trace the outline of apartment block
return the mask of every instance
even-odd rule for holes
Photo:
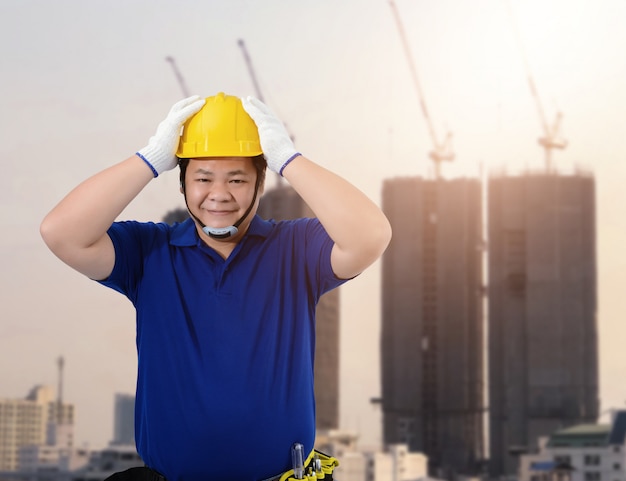
[[[424,453],[429,459],[431,476],[447,477],[475,472],[484,455],[483,432],[484,404],[483,343],[483,252],[481,183],[475,179],[433,180],[416,177],[404,177],[384,180],[381,205],[393,228],[393,239],[382,260],[382,324],[381,353],[383,432],[385,445],[406,444],[410,451]]]
[[[74,406],[70,404],[60,403],[54,397],[53,388],[46,386],[35,386],[24,399],[0,399],[0,471],[14,471],[19,469],[19,462],[20,450],[24,447],[50,445],[62,440],[65,447],[72,447],[72,428],[74,420]],[[60,426],[59,430],[54,428]]]
[[[114,415],[113,438],[110,445],[126,445],[135,446],[135,424],[134,426],[135,395],[128,394],[116,393],[114,401]]]
[[[626,411],[619,410],[612,412],[609,424],[582,424],[559,430],[539,440],[538,451],[520,455],[519,481],[552,481],[556,479],[562,481],[626,481]]]
[[[517,468],[517,458],[512,454],[537,449],[536,440],[558,430],[583,423],[594,423],[598,415],[598,361],[596,309],[595,181],[592,175],[583,172],[567,175],[551,172],[528,172],[519,176],[495,175],[490,178],[488,190],[489,246],[489,340],[490,472],[492,476],[513,475]]]

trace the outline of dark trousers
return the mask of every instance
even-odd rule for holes
[[[123,471],[117,472],[106,478],[104,481],[167,481],[164,477],[157,472],[147,467],[134,467]]]

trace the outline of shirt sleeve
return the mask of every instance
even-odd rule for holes
[[[123,294],[135,304],[138,286],[143,274],[144,258],[149,246],[149,239],[154,238],[154,232],[157,227],[152,223],[142,223],[135,221],[115,222],[107,232],[112,241],[115,252],[115,262],[113,270],[108,278],[97,282],[113,289]]]
[[[331,261],[331,254],[334,243],[318,219],[307,219],[304,239],[304,243],[306,251],[306,256],[309,272],[315,275],[315,282],[320,288],[320,295],[341,285],[351,279],[339,279],[333,271]]]

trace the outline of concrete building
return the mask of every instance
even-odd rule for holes
[[[316,438],[316,449],[339,460],[339,466],[334,469],[333,478],[345,481],[415,481],[428,479],[428,459],[424,454],[409,452],[408,447],[404,444],[388,446],[385,451],[370,449],[362,450],[358,448],[357,443],[358,436],[352,433],[336,430],[329,430]]]
[[[135,451],[134,446],[123,446],[111,446],[103,450],[92,450],[84,448],[76,448],[68,449],[55,446],[34,446],[26,447],[21,450],[21,455],[24,460],[23,468],[18,471],[0,472],[0,480],[13,481],[102,481],[116,472],[124,471],[130,468],[144,466],[143,462]]]
[[[315,360],[315,392],[317,416],[317,431],[337,429],[339,425],[339,343],[340,339],[339,320],[339,289],[334,289],[321,297],[316,310],[316,328],[317,338]],[[264,219],[286,220],[302,217],[315,217],[310,209],[293,189],[282,182],[276,187],[265,192],[260,202],[258,213]]]
[[[412,452],[421,452],[428,456],[432,474],[442,477],[475,473],[484,455],[483,436],[484,399],[483,351],[483,249],[481,183],[475,179],[428,180],[417,177],[386,179],[383,185],[382,206],[392,225],[393,239],[382,260],[382,328],[381,353],[383,432],[385,444],[406,444]]]
[[[84,448],[64,447],[56,445],[30,445],[20,448],[18,456],[20,469],[16,474],[22,479],[40,479],[45,478],[56,479],[63,476],[63,474],[71,471],[78,470],[87,466],[91,459],[92,453],[89,449]]]
[[[27,443],[17,448],[15,468],[9,469],[0,469],[0,480],[25,481],[101,481],[115,472],[123,471],[129,468],[144,465],[135,448],[134,441],[126,443],[128,437],[134,438],[133,430],[134,410],[134,396],[117,394],[115,400],[115,414],[114,439],[109,447],[103,450],[93,450],[86,447],[74,447],[71,442],[73,437],[73,409],[63,404],[63,409],[59,410],[59,399],[53,402],[52,388],[38,387],[28,396],[47,406],[44,410],[48,413],[48,421],[38,421],[40,435],[36,438],[30,438]],[[26,432],[34,429],[26,427]]]
[[[333,478],[345,481],[418,481],[428,479],[428,461],[426,456],[421,453],[410,453],[406,445],[393,445],[385,452],[376,452],[356,451],[345,453],[340,460],[340,464],[333,474]]]
[[[55,399],[53,389],[48,386],[35,386],[24,399],[0,399],[0,471],[14,471],[19,469],[19,453],[22,448],[28,446],[59,445],[69,449],[73,442],[74,406]]]
[[[101,481],[117,472],[121,472],[134,467],[140,467],[145,465],[136,451],[134,446],[119,446],[111,446],[103,450],[92,452],[88,463],[81,468],[67,472],[60,481]]]
[[[583,424],[560,430],[546,437],[540,438],[536,452],[521,455],[519,466],[519,481],[626,481],[626,411],[614,411],[609,424]]]
[[[126,445],[135,446],[134,424],[135,395],[116,393],[114,403],[114,415],[113,438],[110,445]]]
[[[519,176],[494,175],[489,179],[488,197],[489,233],[489,349],[490,473],[495,476],[515,474],[517,459],[509,453],[536,449],[536,439],[565,427],[596,421],[598,414],[598,365],[596,311],[595,190],[594,178],[585,172],[567,176],[554,173],[529,173]]]

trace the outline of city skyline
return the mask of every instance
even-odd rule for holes
[[[0,92],[0,148],[5,168],[0,181],[3,234],[1,238],[3,319],[0,325],[0,395],[23,396],[33,382],[47,383],[55,379],[54,361],[59,354],[66,358],[65,397],[77,404],[77,442],[105,443],[111,436],[112,392],[134,392],[135,362],[133,308],[127,301],[71,271],[49,253],[39,238],[38,226],[45,213],[77,182],[142,148],[181,91],[164,57],[175,56],[191,90],[208,96],[220,90],[242,95],[255,93],[236,41],[244,37],[269,105],[288,123],[301,152],[341,174],[379,202],[383,178],[428,174],[433,168],[427,156],[432,147],[387,1],[316,2],[313,6],[277,1],[255,4],[241,0],[195,6],[193,2],[153,4],[144,1],[95,3],[66,0],[58,4],[35,0],[2,4],[0,54],[10,74],[3,76]],[[624,405],[626,360],[622,354],[625,266],[626,224],[622,179],[626,178],[625,92],[626,6],[623,1],[512,1],[538,90],[549,119],[563,110],[563,132],[570,145],[553,158],[559,170],[568,171],[578,166],[593,171],[597,181],[600,372],[600,412]],[[443,165],[444,176],[479,175],[506,168],[509,172],[543,166],[543,152],[536,139],[543,134],[524,69],[502,0],[420,2],[396,1],[410,41],[430,113],[438,132],[447,124],[454,134],[455,161]],[[340,427],[360,433],[363,444],[380,442],[380,416],[368,400],[380,394],[378,356],[380,333],[380,267],[379,263],[341,290]],[[123,215],[127,218],[154,220],[181,203],[175,172],[157,178]]]

